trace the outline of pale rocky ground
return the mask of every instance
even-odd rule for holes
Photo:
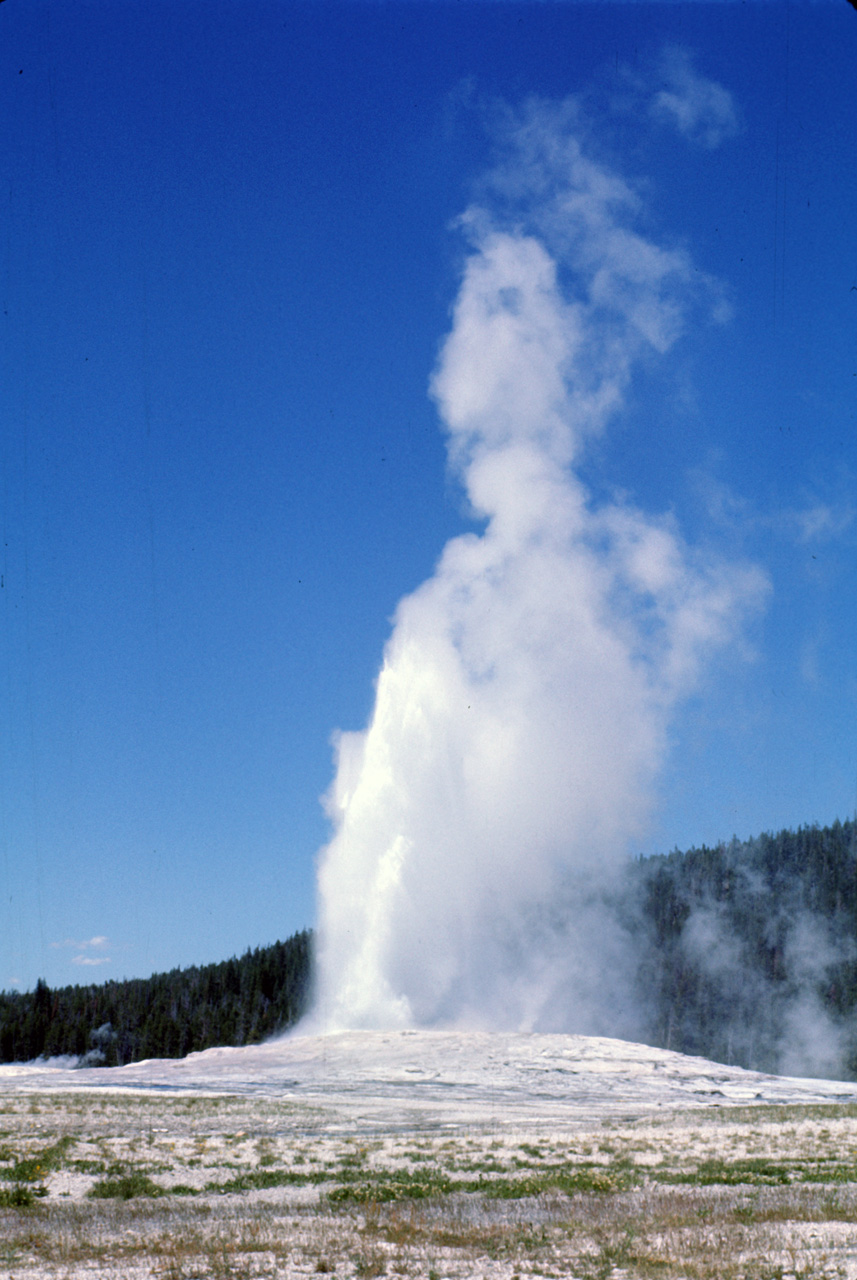
[[[400,1032],[301,1037],[249,1050],[216,1050],[178,1062],[152,1062],[112,1071],[73,1071],[61,1066],[0,1067],[0,1206],[0,1280],[93,1277],[235,1277],[362,1276],[467,1277],[564,1276],[586,1280],[646,1277],[763,1280],[821,1276],[857,1278],[857,1085],[762,1076],[635,1045],[579,1037]],[[21,1188],[35,1194],[29,1206],[8,1203]],[[128,1193],[94,1199],[93,1190]]]

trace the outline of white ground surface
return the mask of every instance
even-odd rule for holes
[[[348,1032],[317,1036],[294,1035],[262,1046],[214,1049],[179,1060],[152,1060],[120,1068],[76,1070],[65,1064],[0,1065],[0,1093],[90,1089],[192,1091],[278,1097],[337,1111],[343,1124],[357,1128],[443,1124],[478,1124],[501,1118],[510,1122],[552,1124],[615,1114],[754,1103],[857,1102],[857,1084],[770,1076],[615,1039],[566,1035],[441,1031],[388,1032]]]
[[[45,1162],[27,1185],[43,1184],[33,1208],[0,1207],[0,1280],[296,1280],[324,1273],[347,1277],[397,1275],[429,1280],[519,1280],[531,1276],[604,1280],[857,1280],[857,1084],[773,1077],[629,1043],[576,1036],[417,1031],[294,1036],[261,1047],[211,1050],[180,1061],[152,1061],[110,1070],[73,1070],[67,1062],[0,1066],[0,1189],[10,1187],[15,1162]],[[134,1172],[153,1178],[160,1195],[124,1200],[93,1198],[99,1182]],[[491,1179],[531,1184],[508,1199],[491,1195]],[[415,1200],[407,1189],[426,1176],[447,1188]],[[388,1204],[379,1194],[393,1185],[405,1188],[402,1198]]]

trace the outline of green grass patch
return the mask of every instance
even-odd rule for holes
[[[259,1168],[240,1174],[225,1182],[210,1181],[206,1185],[204,1190],[221,1194],[238,1193],[255,1190],[263,1190],[288,1185],[298,1185],[319,1184],[330,1180],[330,1174],[319,1171],[308,1173],[282,1169]]]
[[[33,1207],[37,1198],[47,1195],[47,1190],[43,1185],[36,1188],[19,1183],[10,1188],[0,1187],[0,1208],[10,1208],[21,1209]]]
[[[0,1169],[0,1178],[18,1183],[34,1183],[41,1182],[46,1174],[62,1164],[67,1150],[76,1141],[70,1136],[65,1136],[53,1144],[45,1147]],[[14,1158],[10,1151],[9,1158]]]
[[[639,1181],[639,1176],[632,1166],[624,1164],[607,1167],[600,1165],[563,1165],[551,1167],[523,1176],[469,1179],[453,1178],[439,1170],[379,1171],[370,1179],[348,1181],[332,1189],[327,1198],[332,1203],[376,1204],[441,1197],[454,1193],[479,1193],[491,1199],[518,1199],[537,1196],[549,1191],[559,1191],[569,1195],[583,1193],[610,1194],[627,1189]]]
[[[153,1182],[148,1175],[139,1171],[135,1171],[119,1177],[106,1178],[94,1184],[87,1194],[91,1199],[115,1199],[128,1200],[138,1197],[159,1197],[167,1194],[166,1189]]]
[[[661,1184],[707,1186],[762,1185],[766,1186],[808,1183],[835,1183],[839,1185],[857,1183],[857,1167],[833,1161],[815,1160],[800,1160],[777,1162],[759,1158],[746,1158],[730,1161],[719,1159],[706,1160],[691,1170],[664,1170],[656,1168],[649,1170],[651,1178]]]
[[[820,1160],[814,1166],[804,1169],[799,1180],[805,1183],[829,1183],[846,1184],[857,1183],[857,1166],[840,1164],[826,1164]]]
[[[420,1178],[405,1174],[398,1177],[379,1177],[371,1182],[355,1182],[336,1187],[329,1192],[327,1198],[330,1203],[379,1204],[439,1197],[457,1189],[459,1185],[444,1176]]]
[[[499,1199],[515,1199],[540,1195],[550,1191],[559,1191],[568,1195],[587,1193],[601,1195],[607,1195],[628,1189],[640,1180],[638,1172],[630,1165],[623,1163],[611,1166],[595,1165],[565,1165],[545,1168],[522,1178],[510,1178],[487,1180],[474,1189],[482,1191],[487,1197]]]
[[[701,1162],[695,1169],[667,1171],[658,1169],[651,1170],[651,1176],[658,1182],[669,1185],[694,1185],[698,1186],[747,1184],[756,1185],[785,1185],[793,1181],[794,1165],[775,1163],[762,1159],[731,1160],[713,1159]]]
[[[68,1167],[75,1172],[94,1175],[103,1174],[108,1172],[108,1167],[104,1160],[78,1158],[68,1162]]]

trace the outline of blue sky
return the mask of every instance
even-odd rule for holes
[[[365,726],[395,603],[430,574],[448,538],[472,526],[428,389],[458,288],[465,247],[453,222],[472,200],[492,155],[485,119],[532,96],[585,101],[591,147],[642,194],[646,230],[661,243],[682,247],[730,304],[728,324],[696,319],[665,358],[638,373],[616,422],[585,453],[583,477],[595,498],[621,492],[651,516],[669,511],[688,542],[755,565],[770,581],[768,600],[675,712],[647,852],[852,815],[857,803],[855,592],[857,585],[857,250],[854,239],[857,17],[848,4],[678,5],[28,3],[0,5],[0,326],[0,453],[3,536],[0,599],[0,988],[120,977],[223,958],[314,923],[315,857],[329,832],[319,799],[332,780],[331,733]],[[654,84],[675,52],[732,96],[734,125],[718,147],[683,145],[652,116],[621,108],[642,81]]]

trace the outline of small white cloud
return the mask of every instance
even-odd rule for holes
[[[104,956],[89,956],[81,954],[76,956],[72,957],[71,963],[84,966],[97,966],[111,962],[111,958]]]
[[[780,507],[775,510],[754,507],[712,473],[719,460],[714,457],[710,467],[689,471],[689,478],[710,520],[719,526],[741,535],[751,535],[763,530],[769,530],[788,543],[804,546],[843,538],[857,524],[857,507],[849,498],[826,500],[817,498],[810,492],[804,492],[802,506]]]
[[[716,148],[726,139],[735,135],[739,129],[738,117],[731,94],[721,84],[697,74],[687,51],[677,48],[669,48],[662,55],[661,72],[666,85],[652,97],[649,113],[656,119],[672,125],[687,139],[710,149]]]
[[[747,501],[716,476],[713,469],[719,463],[719,458],[713,457],[705,467],[691,469],[688,473],[688,479],[702,504],[709,519],[717,526],[743,533],[750,533],[758,522],[759,517],[751,508]]]
[[[797,530],[798,540],[802,543],[841,536],[853,524],[856,510],[850,504],[838,507],[824,503],[817,503],[806,508],[789,513],[790,521]]]
[[[78,951],[95,950],[105,950],[109,945],[109,938],[104,935],[98,935],[86,940],[79,940],[71,938],[67,938],[61,941],[55,941],[50,944],[52,948],[57,949],[70,948]],[[92,963],[100,963],[104,961],[92,961]]]

